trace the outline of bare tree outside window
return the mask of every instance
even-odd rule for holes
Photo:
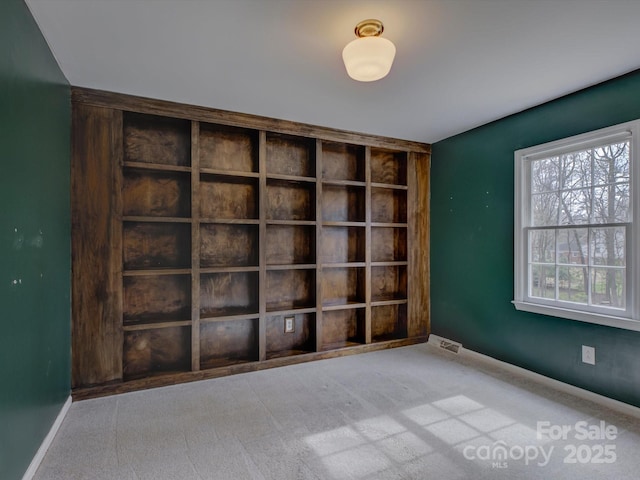
[[[529,270],[529,296],[546,299],[566,301],[581,304],[624,309],[626,296],[626,233],[630,218],[630,141],[623,141],[583,149],[530,161],[531,192],[530,203],[530,228],[528,232]]]

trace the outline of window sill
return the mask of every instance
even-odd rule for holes
[[[557,317],[594,324],[618,328],[635,331],[640,331],[640,321],[634,320],[628,318],[611,315],[607,315],[590,312],[586,312],[553,306],[544,305],[514,300],[512,302],[517,310]]]

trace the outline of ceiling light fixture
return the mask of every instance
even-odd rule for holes
[[[395,56],[396,48],[392,42],[380,36],[384,29],[382,22],[374,19],[369,19],[356,24],[355,33],[358,38],[347,44],[342,53],[343,59],[348,75],[355,80],[365,82],[376,81],[386,76],[389,72]]]

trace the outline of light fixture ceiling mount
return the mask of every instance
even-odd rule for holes
[[[357,24],[355,28],[356,39],[347,44],[342,53],[343,59],[348,75],[355,80],[366,82],[378,80],[386,76],[389,72],[395,56],[396,48],[392,42],[380,36],[384,30],[382,22],[375,19],[367,19]]]
[[[374,19],[367,19],[357,24],[355,28],[355,33],[358,38],[365,37],[378,36],[382,34],[384,30],[384,27],[381,21]]]

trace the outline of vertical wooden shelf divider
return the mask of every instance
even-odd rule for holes
[[[430,277],[430,231],[429,208],[430,196],[421,192],[429,192],[430,172],[430,157],[426,154],[410,152],[408,156],[408,200],[407,211],[409,236],[408,249],[408,276],[407,280],[408,302],[407,335],[410,337],[428,335],[430,328],[430,306],[429,283],[418,280]]]
[[[72,213],[72,393],[76,399],[129,391],[425,342],[429,333],[429,189],[430,145],[82,88],[72,88],[73,124],[71,183]],[[293,318],[293,331],[286,331],[287,316]]]
[[[196,121],[191,121],[191,254],[191,275],[192,287],[191,330],[192,371],[200,371],[200,245],[200,148],[199,150],[200,124]]]
[[[316,235],[315,239],[316,249],[316,313],[315,336],[315,351],[319,353],[322,349],[323,330],[322,325],[323,311],[322,272],[322,225],[323,221],[322,214],[322,203],[323,159],[323,150],[322,141],[318,139],[316,142],[316,199],[315,207],[316,215]]]
[[[372,343],[372,316],[371,303],[372,291],[371,284],[372,280],[371,261],[372,254],[371,243],[372,236],[371,227],[372,212],[371,183],[371,149],[368,145],[365,149],[365,163],[364,167],[365,175],[365,244],[365,300],[366,304],[365,311],[365,343],[368,344]]]
[[[267,300],[266,288],[267,282],[267,255],[266,251],[267,233],[266,215],[267,209],[267,197],[266,132],[262,129],[259,133],[258,148],[258,159],[259,181],[258,193],[259,199],[259,238],[258,242],[259,248],[259,278],[258,285],[259,309],[258,332],[259,354],[259,360],[262,361],[266,360],[267,351],[266,344],[266,320],[267,308],[266,304]]]

